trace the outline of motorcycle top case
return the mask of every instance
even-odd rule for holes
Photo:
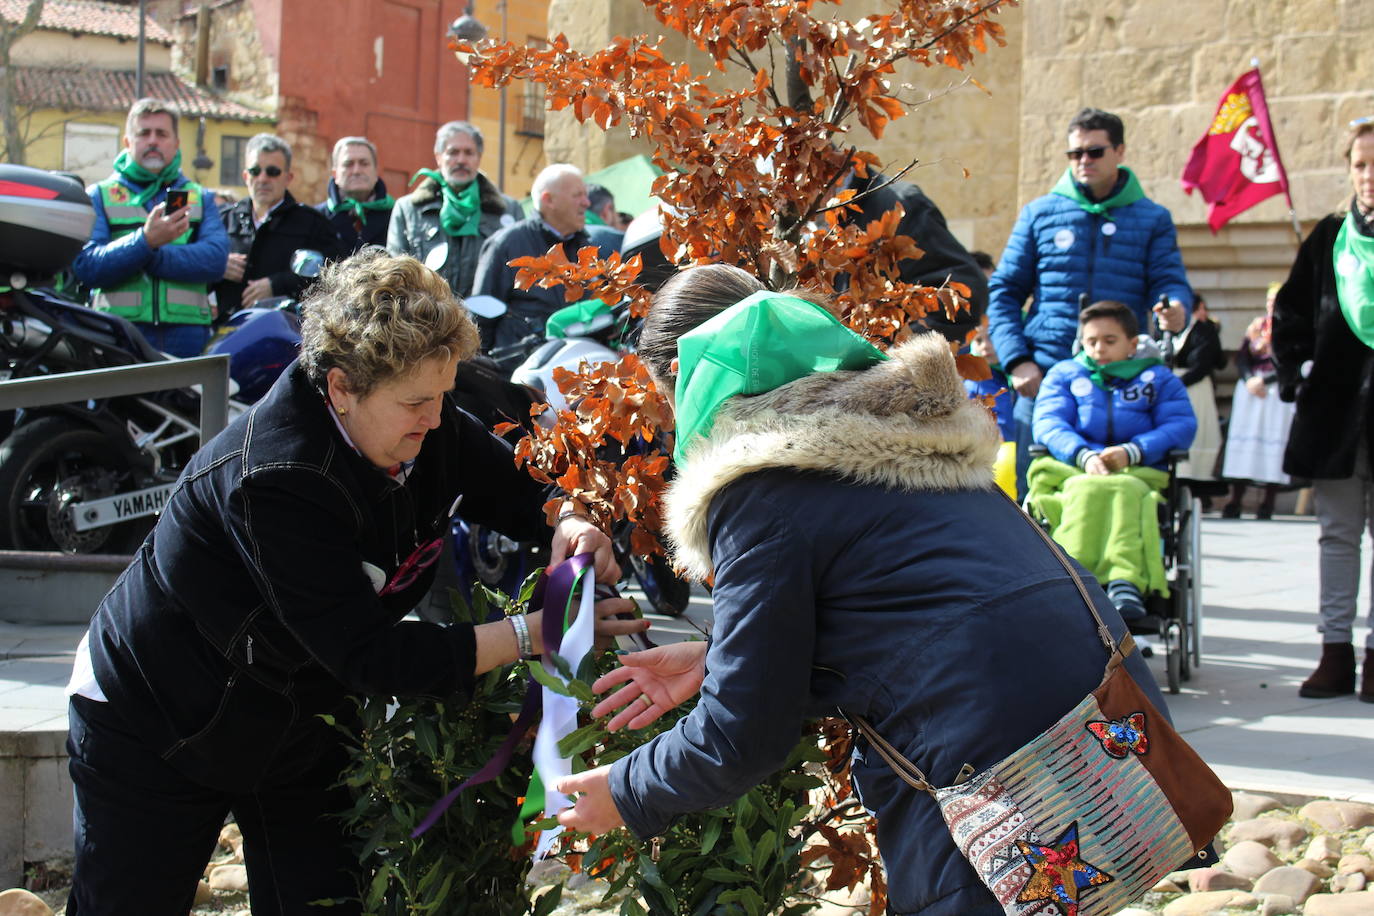
[[[36,168],[0,163],[0,268],[7,272],[20,271],[34,275],[50,275],[67,266],[89,239],[95,218],[94,209],[83,187],[71,178]]]

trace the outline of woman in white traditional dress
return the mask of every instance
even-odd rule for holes
[[[1278,489],[1291,481],[1282,466],[1295,406],[1280,399],[1272,350],[1272,319],[1275,299],[1281,284],[1274,283],[1269,286],[1265,315],[1251,322],[1236,358],[1239,380],[1234,391],[1222,475],[1233,482],[1232,497],[1222,511],[1223,518],[1239,518],[1248,483],[1263,485],[1264,494],[1256,516],[1262,520],[1271,518]]]

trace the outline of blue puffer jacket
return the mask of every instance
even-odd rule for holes
[[[95,210],[95,219],[90,238],[73,262],[73,271],[80,281],[91,289],[118,284],[140,272],[163,279],[189,283],[212,283],[222,278],[226,267],[229,248],[228,238],[218,212],[213,192],[203,191],[202,208],[203,218],[189,241],[183,245],[167,244],[154,249],[148,245],[141,230],[130,233],[114,241],[98,186],[92,185],[87,189]],[[153,196],[144,207],[150,211],[166,199],[166,188]],[[135,193],[141,193],[145,187],[120,176],[119,181]],[[180,176],[168,187],[181,189],[189,182],[184,176]]]
[[[1023,360],[1034,359],[1044,370],[1069,357],[1078,326],[1079,296],[1086,292],[1089,302],[1117,300],[1131,307],[1145,329],[1149,312],[1161,295],[1178,300],[1191,310],[1192,299],[1169,210],[1145,198],[1108,211],[1106,216],[1090,214],[1069,198],[1052,193],[1030,202],[1021,211],[990,284],[988,315],[990,336],[1004,367],[1010,370]],[[1024,319],[1021,311],[1029,296],[1035,299]]]
[[[679,725],[612,765],[612,796],[628,827],[643,838],[659,834],[677,814],[725,805],[777,770],[799,739],[804,718],[834,715],[837,708],[868,717],[878,731],[941,785],[952,784],[964,763],[987,768],[1045,729],[1099,683],[1107,656],[1070,576],[1021,512],[991,484],[997,438],[983,408],[966,398],[943,337],[923,334],[893,351],[891,360],[861,371],[812,374],[761,396],[732,399],[718,414],[711,436],[692,449],[666,501],[676,555],[697,576],[714,566],[714,626],[699,704]],[[933,798],[905,784],[866,742],[858,742],[851,772],[864,804],[878,816],[878,842],[888,870],[890,913],[929,916],[1001,916],[1003,911],[955,847]],[[1164,702],[1137,652],[1125,663],[1161,712]],[[1089,584],[1102,619],[1119,635],[1125,627],[1101,590]]]
[[[1056,459],[1074,465],[1081,448],[1096,452],[1113,445],[1133,444],[1141,451],[1139,464],[1163,468],[1169,449],[1190,447],[1198,426],[1185,386],[1163,365],[1150,366],[1130,380],[1108,377],[1110,393],[1093,384],[1088,369],[1074,359],[1057,363],[1044,378],[1036,399],[1032,428],[1033,440],[1046,445]]]

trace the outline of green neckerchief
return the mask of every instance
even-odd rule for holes
[[[1110,210],[1133,203],[1146,197],[1138,180],[1131,170],[1122,166],[1118,166],[1119,170],[1126,173],[1128,179],[1118,192],[1099,202],[1095,202],[1088,199],[1081,186],[1072,178],[1072,168],[1067,168],[1051,193],[1065,197],[1073,201],[1090,214],[1103,216],[1111,220]]]
[[[585,221],[586,225],[606,225],[605,221],[601,218],[593,211],[587,209],[585,216]]]
[[[375,200],[359,201],[340,192],[337,200],[331,197],[328,201],[328,208],[332,214],[344,211],[350,211],[355,219],[362,224],[366,224],[366,215],[368,211],[392,210],[395,202],[394,198],[388,193],[384,198]]]
[[[1107,381],[1108,376],[1125,380],[1133,379],[1147,368],[1164,364],[1160,359],[1152,357],[1126,359],[1105,364],[1099,364],[1083,350],[1074,357],[1075,361],[1089,370],[1089,377],[1096,386],[1106,391],[1110,391]]]
[[[1339,231],[1332,252],[1337,294],[1341,310],[1350,329],[1366,346],[1374,348],[1374,239],[1361,234],[1354,224],[1354,212],[1348,214]]]
[[[161,189],[174,183],[179,176],[182,159],[180,149],[176,152],[171,161],[158,173],[151,172],[135,161],[126,148],[119,153],[113,165],[114,171],[128,180],[145,187],[131,198],[138,206],[145,206]]]
[[[476,178],[461,188],[456,189],[449,185],[440,172],[432,169],[419,169],[410,181],[412,185],[421,176],[429,177],[438,184],[442,192],[444,201],[440,214],[441,227],[448,236],[453,237],[478,235],[480,216],[480,189]]]
[[[675,460],[683,465],[688,447],[710,434],[718,409],[729,399],[739,395],[758,395],[815,372],[863,369],[889,357],[816,304],[791,296],[761,290],[738,302],[678,339],[679,370],[675,390],[676,437]]]

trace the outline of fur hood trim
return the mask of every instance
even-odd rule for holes
[[[676,562],[695,580],[704,580],[712,573],[708,525],[711,500],[733,481],[753,472],[782,468],[830,473],[840,480],[907,491],[991,488],[999,438],[991,413],[967,396],[946,340],[934,333],[923,334],[889,351],[890,359],[863,370],[813,373],[762,395],[730,399],[719,411],[710,436],[691,447],[687,461],[665,495],[666,527]]]

